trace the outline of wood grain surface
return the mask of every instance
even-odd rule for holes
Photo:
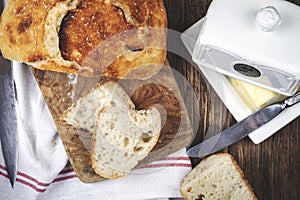
[[[300,121],[299,117],[265,141],[260,144],[256,145],[248,138],[245,139],[222,151],[232,154],[242,169],[250,184],[251,184],[258,199],[271,200],[296,200],[300,199],[300,177],[299,179],[300,168],[299,148]],[[201,142],[206,134],[212,134],[217,131],[228,127],[236,122],[197,69],[192,63],[189,55],[180,41],[179,35],[205,15],[211,0],[164,0],[168,15],[168,27],[173,31],[168,40],[168,58],[172,67],[173,67],[185,77],[194,89],[199,105],[199,109],[187,106],[188,109],[195,109],[195,112],[200,112],[200,123],[195,143]],[[194,166],[201,160],[197,159],[192,159]],[[291,2],[300,5],[300,0],[295,0]],[[185,93],[185,86],[181,85],[182,92]],[[176,48],[176,52],[172,51]]]

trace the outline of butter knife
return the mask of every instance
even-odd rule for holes
[[[225,130],[195,146],[190,148],[187,152],[188,156],[193,157],[197,157],[202,158],[206,156],[214,153],[225,148],[242,139],[251,133],[267,123],[273,119],[278,115],[285,109],[294,105],[300,102],[300,92],[293,96],[288,98],[282,102],[277,103],[266,107],[249,116],[236,124]]]

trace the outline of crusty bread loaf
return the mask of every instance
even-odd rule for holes
[[[113,81],[103,81],[88,92],[82,97],[71,107],[63,113],[61,117],[61,121],[62,121],[77,128],[81,128],[93,132],[97,117],[98,111],[106,107],[125,107],[128,109],[134,109],[134,105],[129,97],[124,90],[120,87],[118,83]]]
[[[85,76],[96,76],[103,75],[115,78],[147,78],[160,70],[165,60],[166,54],[166,35],[167,21],[166,12],[164,7],[163,0],[91,0],[87,1],[81,0],[28,0],[24,1],[10,0],[1,17],[0,24],[0,49],[4,57],[9,59],[27,63],[36,68],[61,72],[75,73],[79,73]]]
[[[126,176],[138,163],[140,161],[145,158],[158,141],[159,135],[161,128],[161,121],[160,114],[156,108],[152,108],[151,110],[142,110],[140,111],[130,110],[123,108],[111,107],[99,112],[99,114],[93,138],[93,143],[91,159],[92,159],[92,165],[96,173],[103,177],[113,179]]]
[[[199,163],[181,182],[180,191],[185,200],[222,200],[226,199],[239,200],[256,200],[255,194],[245,178],[240,168],[234,159],[230,154],[224,153],[220,153],[208,157]]]

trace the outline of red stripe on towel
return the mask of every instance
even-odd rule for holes
[[[183,157],[166,157],[162,159],[158,160],[160,161],[167,160],[175,160],[173,161],[179,160],[183,160],[190,161],[190,159],[191,158],[187,157],[181,156]]]
[[[20,176],[25,179],[24,179],[17,178],[16,181],[17,182],[29,187],[33,189],[37,192],[41,193],[45,191],[47,186],[49,186],[51,183],[43,183],[32,177],[27,174],[18,171],[16,175]],[[63,181],[75,178],[77,178],[77,176],[75,175],[68,175],[70,176],[61,177],[54,179],[52,183]],[[67,170],[63,170],[61,174],[67,174],[65,173],[73,172],[73,169],[69,169]],[[0,171],[0,176],[2,176],[8,179],[8,175]],[[33,184],[25,180],[29,180],[33,182],[42,187],[42,189]],[[0,169],[6,170],[6,167],[0,165]]]
[[[0,176],[2,176],[6,178],[8,178],[8,175],[2,172],[0,172]]]
[[[19,178],[16,179],[17,182],[35,190],[36,192],[43,193],[46,189],[51,183],[55,183],[72,179],[77,178],[76,174],[70,175],[66,175],[65,174],[71,173],[74,172],[73,168],[69,168],[71,169],[67,169],[60,171],[59,175],[65,175],[61,177],[56,178],[50,183],[44,183],[29,175],[25,173],[19,171],[18,170],[17,175],[25,179],[25,180]],[[192,167],[192,165],[187,163],[161,163],[157,164],[148,164],[141,168],[152,168],[171,167]],[[180,157],[168,157],[158,160],[161,161],[170,161],[175,160],[173,161],[181,160],[186,161],[191,160],[187,157],[182,156]],[[0,171],[0,176],[2,176],[8,179],[8,175],[7,174]],[[5,170],[7,170],[5,166],[0,165],[0,169]],[[27,179],[37,184],[38,186],[27,181],[26,180]],[[43,189],[37,187],[39,186],[43,188]]]
[[[22,172],[18,171],[17,174],[18,175],[28,179],[29,180],[30,180],[36,183],[37,185],[45,187],[49,186],[51,183],[43,183],[34,178],[33,177],[26,174]]]
[[[75,178],[77,178],[77,175],[69,175],[71,176],[62,177],[54,179],[53,183],[67,180]]]
[[[37,192],[41,193],[45,191],[47,189],[45,188],[46,189],[41,189],[30,183],[24,180],[17,178],[16,181],[33,189]]]
[[[192,165],[191,164],[179,163],[162,163],[158,164],[148,164],[142,167],[143,168],[154,168],[169,167],[192,167]]]
[[[6,170],[6,167],[5,167],[1,165],[0,164],[0,169]]]

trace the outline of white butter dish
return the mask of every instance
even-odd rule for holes
[[[287,1],[277,0],[213,0],[208,9],[205,20],[197,39],[195,48],[192,54],[193,61],[199,65],[206,67],[227,75],[273,91],[277,93],[289,96],[293,95],[300,85],[300,59],[299,55],[300,47],[300,23],[298,19],[300,18],[300,7]]]
[[[226,76],[213,70],[206,67],[203,67],[195,64],[206,78],[212,87],[216,92],[220,98],[236,120],[240,121],[246,117],[253,113],[253,108],[249,107],[243,100],[239,95]],[[299,116],[300,112],[300,103],[294,106],[286,109],[274,119],[264,126],[255,131],[249,135],[250,139],[256,144],[258,144],[265,140],[289,123]],[[196,44],[198,36],[201,30],[204,20],[203,18],[196,23],[188,29],[181,35],[181,39],[191,55],[193,54],[194,48]]]

